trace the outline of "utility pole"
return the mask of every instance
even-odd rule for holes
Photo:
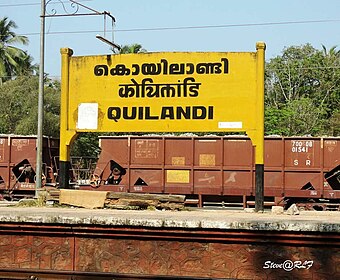
[[[68,12],[63,2],[59,0],[59,4],[61,4],[64,11],[65,12],[59,15],[54,8],[51,13],[46,12],[46,9],[49,4],[56,3],[58,4],[58,2],[50,2],[53,0],[41,0],[40,30],[40,55],[39,78],[38,108],[37,140],[36,167],[35,197],[36,199],[39,195],[39,191],[42,187],[42,183],[43,171],[42,173],[43,159],[42,155],[43,153],[43,134],[44,112],[44,70],[45,48],[45,18],[50,17],[80,16],[99,15],[104,16],[104,35],[106,30],[106,16],[110,17],[112,22],[112,29],[115,21],[115,19],[109,12],[105,11],[101,12],[97,11],[78,2],[73,0],[69,0],[72,9],[74,9],[73,12]],[[110,45],[114,47],[119,48],[119,46],[110,41],[103,37],[97,35],[97,38],[103,41],[106,41],[112,43]],[[78,13],[80,7],[88,12],[84,13]]]
[[[45,45],[45,13],[46,5],[45,0],[41,0],[41,5],[40,28],[40,54],[39,77],[39,82],[38,105],[38,114],[37,137],[37,144],[36,167],[36,173],[35,194],[35,198],[39,197],[38,196],[38,192],[42,186],[42,163],[43,141],[43,135],[44,105],[44,67]]]

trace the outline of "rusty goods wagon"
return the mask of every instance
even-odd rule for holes
[[[31,136],[5,135],[0,135],[0,191],[5,197],[10,198],[13,196],[17,196],[22,197],[31,196],[35,188],[36,176],[35,172],[36,166],[36,156],[37,136]],[[59,140],[57,139],[47,137],[43,137],[43,184],[56,184],[56,168],[57,164],[55,161],[59,154]]]
[[[250,138],[238,136],[211,137],[159,136],[106,136],[100,138],[101,153],[97,163],[96,169],[91,180],[92,187],[120,192],[161,193],[184,194],[196,201],[201,206],[210,202],[234,203],[234,197],[244,207],[252,203],[255,192],[255,175],[254,150]],[[277,137],[265,137],[265,172],[264,177],[265,197],[269,204],[281,202],[289,198],[291,202],[310,202],[331,201],[340,202],[340,138],[322,138],[300,137],[287,138]]]

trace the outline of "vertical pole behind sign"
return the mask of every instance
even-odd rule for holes
[[[256,44],[257,54],[257,106],[258,113],[257,115],[259,119],[257,119],[258,126],[257,129],[258,130],[256,143],[255,158],[255,210],[256,212],[264,210],[264,82],[265,60],[265,52],[266,46],[264,42],[259,42]]]
[[[60,123],[60,147],[59,170],[60,175],[59,180],[59,188],[69,188],[70,158],[70,146],[72,142],[76,135],[75,131],[69,129],[68,119],[69,101],[69,68],[70,58],[74,52],[68,48],[63,48],[60,50],[62,59],[61,87],[61,100]]]
[[[43,124],[44,114],[43,110],[44,102],[44,63],[45,41],[45,0],[41,0],[41,14],[40,19],[41,23],[40,38],[40,55],[39,78],[39,82],[38,105],[38,113],[37,136],[37,143],[36,166],[36,176],[35,193],[35,197],[38,198],[38,191],[42,186],[42,166],[43,162],[42,161],[43,139]]]

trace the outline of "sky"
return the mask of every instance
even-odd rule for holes
[[[255,51],[256,42],[263,41],[267,44],[266,55],[267,61],[276,56],[280,55],[285,47],[302,45],[309,43],[317,49],[321,49],[323,44],[328,49],[335,46],[340,47],[340,0],[240,0],[236,1],[224,0],[143,0],[118,1],[114,0],[84,0],[80,3],[100,12],[108,11],[116,20],[112,33],[112,25],[109,17],[97,16],[76,16],[46,17],[45,24],[45,71],[50,77],[60,78],[60,48],[67,47],[72,48],[75,56],[111,54],[110,47],[96,38],[97,33],[120,45],[139,43],[149,52],[197,51],[210,52],[251,52]],[[18,46],[27,51],[34,58],[34,62],[39,64],[40,50],[41,2],[37,0],[0,0],[0,18],[7,17],[19,26],[14,30],[17,34],[27,36],[30,42],[28,46]],[[48,0],[46,7],[46,15],[51,14],[55,10],[58,15],[66,15],[63,7],[69,12],[75,12],[68,0]],[[80,7],[77,14],[90,12]]]

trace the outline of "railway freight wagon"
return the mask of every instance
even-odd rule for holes
[[[36,158],[37,136],[4,135],[0,135],[0,193],[8,199],[9,198],[32,197],[34,194],[36,178]],[[51,184],[55,185],[56,181],[57,165],[55,161],[59,155],[59,140],[47,137],[43,137],[43,159],[43,176],[42,180],[43,184]]]
[[[212,137],[132,136],[106,136],[100,138],[101,153],[95,171],[91,180],[92,187],[122,192],[185,194],[188,199],[202,206],[213,204],[239,204],[245,207],[253,204],[255,191],[255,176],[254,149],[249,138],[238,136]],[[340,199],[340,138],[313,138],[296,137],[292,138],[272,137],[265,137],[265,172],[264,176],[265,204],[277,204],[281,202],[298,203],[312,207],[327,207],[329,202],[338,203]]]

